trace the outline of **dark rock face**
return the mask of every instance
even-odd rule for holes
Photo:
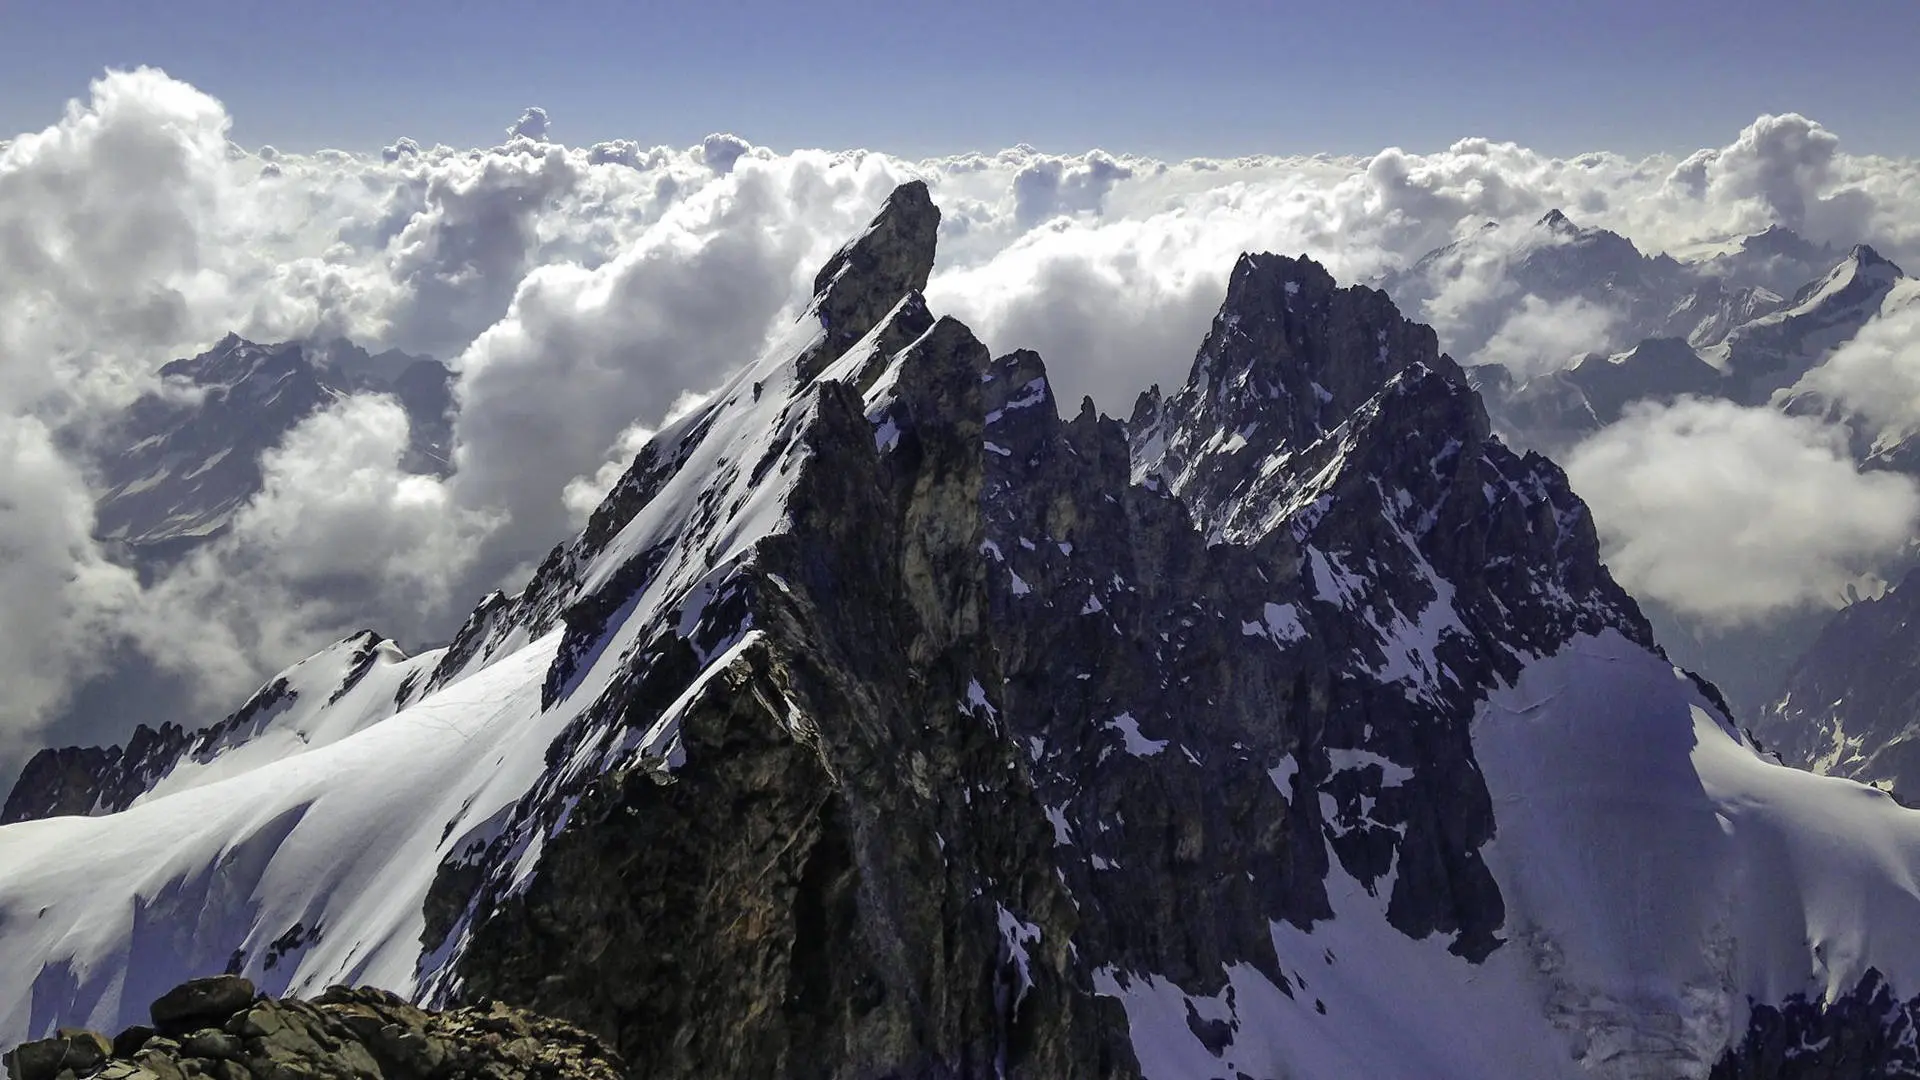
[[[422,1010],[385,991],[334,987],[310,1001],[257,998],[251,983],[231,976],[185,983],[152,1004],[157,1029],[133,1028],[110,1041],[97,1032],[73,1030],[19,1047],[6,1056],[9,1080],[71,1080],[91,1076],[109,1080],[181,1080],[201,1076],[224,1080],[524,1080],[615,1080],[623,1074],[623,1063],[595,1037],[568,1025],[494,1003],[437,1014]]]
[[[1920,571],[1915,571],[1882,598],[1857,601],[1835,615],[1793,667],[1779,696],[1763,710],[1754,727],[1755,735],[1786,763],[1885,787],[1907,805],[1920,805],[1920,663]]]
[[[822,347],[800,361],[800,382],[808,382],[850,344],[865,336],[903,298],[923,291],[930,276],[940,215],[924,182],[914,181],[900,186],[892,193],[868,230],[838,251],[816,275],[814,311],[827,335]]]
[[[64,1072],[69,1076],[91,1075],[100,1069],[113,1052],[113,1046],[99,1033],[75,1029],[64,1029],[54,1037],[25,1044],[6,1054],[6,1066],[10,1080],[53,1080]]]
[[[28,760],[0,810],[0,825],[55,816],[107,813],[126,808],[180,760],[195,736],[170,722],[157,729],[139,725],[125,747],[45,749]]]
[[[1085,978],[1069,962],[1073,908],[1047,866],[1048,831],[1008,745],[969,697],[969,682],[994,662],[985,647],[978,548],[979,426],[912,425],[915,408],[954,395],[977,402],[987,352],[956,322],[937,324],[899,364],[894,410],[906,432],[895,456],[883,462],[856,392],[838,383],[821,387],[818,416],[804,436],[817,462],[800,480],[793,531],[763,547],[739,595],[765,634],[707,682],[678,729],[687,764],[670,774],[640,768],[590,781],[524,894],[508,897],[493,874],[473,910],[483,914],[458,973],[466,990],[536,1003],[612,1036],[640,1075],[993,1076],[1002,1068],[1065,1076],[1124,1051],[1101,1040]],[[640,727],[680,693],[709,643],[696,634],[692,648],[668,638],[610,708]],[[1044,927],[1042,940],[1015,962],[998,928],[1003,910]],[[596,959],[556,973],[544,959],[585,939]]]
[[[770,449],[727,464],[755,483],[793,482],[789,525],[740,566],[715,568],[704,610],[690,636],[647,635],[619,681],[554,746],[549,761],[578,760],[602,740],[645,730],[682,701],[671,754],[597,775],[555,771],[471,857],[441,867],[449,901],[428,928],[428,949],[459,960],[428,980],[429,995],[494,995],[572,1018],[615,1040],[637,1076],[1126,1075],[1125,1031],[1110,1024],[1071,955],[1075,907],[1049,866],[1050,830],[982,686],[999,686],[986,625],[981,514],[984,348],[958,322],[932,319],[912,287],[925,280],[937,218],[921,189],[909,185],[821,277],[825,335],[799,362],[794,387],[741,387],[744,408],[765,394],[792,393],[797,426]],[[575,544],[554,554],[507,619],[558,620],[566,636],[547,686],[556,701],[597,648],[613,615],[681,555],[657,549],[570,601],[582,573],[679,472],[714,421],[707,415],[645,449]],[[531,834],[548,834],[538,875],[522,887],[513,882],[513,852]],[[898,434],[889,447],[876,440],[875,409]],[[1002,933],[1003,919],[1038,928],[1030,938]],[[848,352],[863,337],[873,353]]]
[[[1136,501],[1163,485],[1201,563],[1228,570],[1220,581],[1179,589],[1159,623],[1114,636],[1167,643],[1166,656],[1089,665],[1087,670],[1144,669],[1162,680],[1136,719],[1162,715],[1186,752],[1209,764],[1243,753],[1265,770],[1288,771],[1297,865],[1312,866],[1324,840],[1349,874],[1368,885],[1395,868],[1388,920],[1411,936],[1446,933],[1455,952],[1477,959],[1497,947],[1504,906],[1477,850],[1492,834],[1493,816],[1465,724],[1486,689],[1518,672],[1524,651],[1548,652],[1574,635],[1611,627],[1646,645],[1652,638],[1632,601],[1601,570],[1591,520],[1550,461],[1514,455],[1491,436],[1477,399],[1428,330],[1402,319],[1384,295],[1364,288],[1340,289],[1310,261],[1244,257],[1186,388],[1165,402],[1143,401],[1130,427]],[[1019,469],[1012,455],[1005,491],[1046,495],[1049,484]],[[1267,902],[1269,917],[1311,922],[1317,882],[1288,910]],[[1022,581],[1047,575],[1018,542],[1001,545]],[[1195,802],[1234,788],[1207,765],[1195,779]],[[1216,725],[1204,754],[1186,735]],[[1127,534],[1115,525],[1078,531],[1081,538]],[[1085,410],[1071,428],[1091,435],[1100,426]],[[1072,461],[1112,460],[1075,445]],[[1092,550],[1088,576],[1098,583],[1105,568]],[[1123,579],[1153,581],[1152,562]],[[1229,655],[1233,665],[1211,672],[1206,659]],[[1151,539],[1133,546],[1156,557],[1164,547]],[[1161,771],[1187,766],[1168,753]],[[1228,571],[1236,547],[1246,561]]]
[[[1830,1003],[1811,1002],[1800,994],[1777,1006],[1755,1004],[1747,1033],[1713,1068],[1711,1080],[1841,1080],[1920,1077],[1920,1046],[1916,1046],[1916,1021],[1920,1019],[1920,996],[1904,1001],[1895,997],[1879,972],[1871,968],[1853,990]]]

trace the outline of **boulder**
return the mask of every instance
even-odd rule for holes
[[[152,1004],[150,1012],[155,1027],[163,1033],[184,1033],[206,1027],[219,1027],[236,1013],[246,1008],[256,997],[255,985],[243,977],[223,975],[192,980],[168,992]]]
[[[112,1055],[112,1046],[105,1037],[96,1032],[79,1029],[61,1029],[54,1037],[26,1043],[6,1055],[5,1062],[8,1075],[12,1080],[52,1080],[65,1070],[82,1077],[96,1072]]]

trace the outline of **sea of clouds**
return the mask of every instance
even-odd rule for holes
[[[678,149],[629,141],[566,145],[562,119],[531,108],[490,148],[452,148],[401,137],[379,154],[293,153],[234,145],[223,103],[155,69],[109,73],[44,129],[0,142],[0,573],[0,762],[42,742],[117,738],[138,721],[217,719],[271,672],[364,625],[416,646],[444,639],[485,590],[517,587],[548,548],[574,530],[654,427],[721,381],[797,311],[817,266],[904,180],[926,179],[944,215],[930,304],[965,321],[997,351],[1032,347],[1048,359],[1059,392],[1125,414],[1138,390],[1182,380],[1240,251],[1308,253],[1345,281],[1368,281],[1490,221],[1533,221],[1550,208],[1630,236],[1645,251],[1675,250],[1780,224],[1838,246],[1869,239],[1890,257],[1920,266],[1920,161],[1846,154],[1833,133],[1800,115],[1762,116],[1726,144],[1680,157],[1554,156],[1473,137],[1438,152],[1158,161],[1096,151],[1061,156],[1025,148],[911,161],[868,150],[778,152],[723,133]],[[1906,478],[1858,473],[1831,424],[1716,402],[1639,410],[1568,457],[1577,486],[1593,502],[1618,573],[1630,588],[1703,618],[1746,619],[1813,602],[1911,536],[1920,498]],[[224,536],[151,581],[113,562],[94,540],[86,450],[171,358],[200,353],[230,331],[259,342],[328,335],[440,357],[459,372],[454,475],[443,481],[398,470],[408,422],[394,401],[361,395],[309,419],[264,459],[267,486]],[[1828,389],[1890,430],[1920,418],[1919,318],[1875,326]],[[1608,343],[1609,311],[1505,295],[1512,314],[1483,357],[1529,373]],[[1442,331],[1502,289],[1498,258],[1411,314]],[[87,699],[99,676],[139,668],[176,693]]]

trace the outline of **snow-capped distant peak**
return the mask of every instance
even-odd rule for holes
[[[1555,208],[1550,210],[1537,221],[1536,226],[1554,233],[1564,235],[1576,235],[1582,231],[1562,210]]]

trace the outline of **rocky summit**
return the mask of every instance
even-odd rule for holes
[[[111,1038],[86,1029],[62,1029],[52,1037],[23,1044],[5,1056],[9,1080],[183,1080],[202,1076],[219,1080],[616,1080],[623,1072],[621,1060],[597,1038],[577,1028],[497,1003],[442,1012],[425,1011],[386,991],[333,986],[311,1000],[275,999],[258,995],[252,982],[236,976],[215,976],[186,982],[163,995],[150,1006],[150,1023],[132,1025]]]
[[[906,184],[825,268],[795,325],[706,401],[650,440],[577,536],[553,549],[520,593],[488,595],[448,646],[411,657],[375,634],[358,635],[289,670],[209,734],[153,736],[143,751],[49,752],[0,836],[0,1033],[107,1055],[70,1025],[117,1030],[179,978],[223,970],[277,996],[346,983],[383,987],[274,1007],[307,1016],[362,1009],[431,1040],[430,1007],[483,1026],[497,1001],[560,1018],[605,1041],[630,1077],[946,1077],[1824,1077],[1903,1069],[1920,945],[1873,931],[1920,920],[1920,823],[1882,792],[1781,767],[1738,728],[1714,688],[1668,661],[1636,604],[1602,566],[1592,518],[1553,461],[1502,442],[1462,369],[1381,291],[1341,284],[1309,258],[1245,255],[1181,387],[1146,392],[1125,421],[1056,400],[1044,357],[991,349],[924,301],[940,214],[923,184]],[[204,1044],[160,1033],[203,1061],[244,1062],[251,1030],[230,1012]]]

